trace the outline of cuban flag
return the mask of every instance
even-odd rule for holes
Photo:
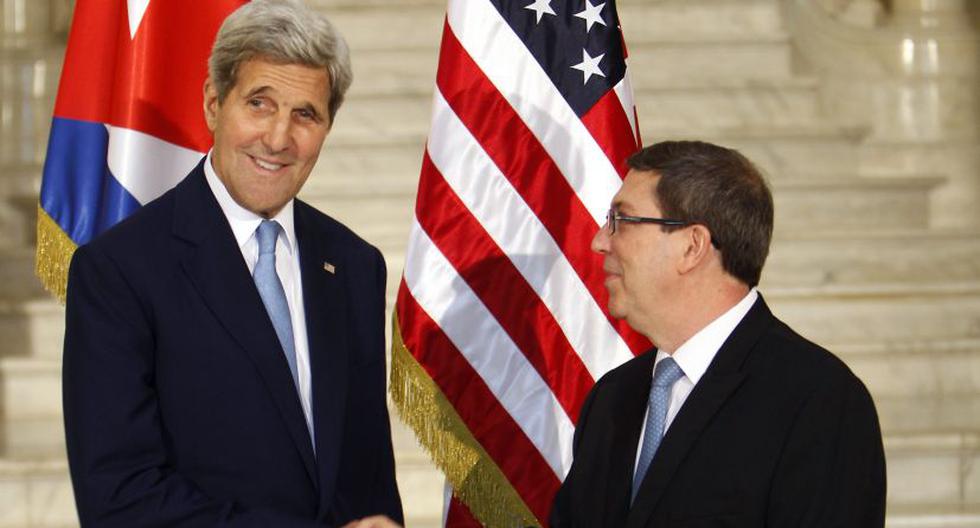
[[[68,264],[76,247],[82,245],[175,185],[197,164],[212,142],[203,117],[203,84],[207,76],[207,60],[215,35],[225,17],[244,2],[237,0],[77,0],[56,102],[43,174],[38,215],[37,273],[48,289],[63,300]]]

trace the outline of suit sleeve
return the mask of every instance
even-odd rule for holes
[[[374,280],[376,291],[377,304],[374,310],[372,325],[377,335],[377,341],[372,352],[375,367],[371,374],[372,379],[368,382],[370,386],[363,390],[370,397],[374,408],[374,415],[378,421],[377,427],[382,445],[380,451],[374,455],[379,459],[371,495],[372,509],[363,515],[384,514],[400,524],[404,523],[402,506],[395,476],[395,467],[391,431],[386,397],[385,341],[384,331],[385,325],[386,285],[387,277],[386,264],[380,252],[373,250],[376,269]],[[361,411],[356,409],[352,412]]]
[[[883,449],[878,419],[872,399],[863,384],[848,371],[839,382],[825,384],[815,391],[802,406],[780,460],[771,492],[767,526],[777,527],[864,528],[879,528],[884,526],[886,481]]]
[[[83,527],[312,527],[314,522],[267,510],[249,510],[232,501],[219,501],[206,496],[194,483],[175,471],[166,451],[166,434],[161,422],[154,380],[154,331],[151,313],[110,257],[90,247],[82,247],[75,253],[69,272],[63,374],[63,402],[69,465],[80,520]]]

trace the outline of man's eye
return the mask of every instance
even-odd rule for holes
[[[257,98],[251,98],[247,100],[247,105],[254,108],[258,108],[262,107],[264,103],[261,99]]]
[[[312,112],[308,110],[297,110],[296,114],[301,120],[308,121],[312,121],[316,119],[316,115]]]

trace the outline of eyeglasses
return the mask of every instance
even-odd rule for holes
[[[610,208],[607,214],[607,225],[609,226],[611,234],[615,234],[619,223],[621,222],[632,223],[640,223],[657,224],[667,226],[680,227],[689,225],[692,223],[682,220],[659,218],[647,217],[623,215],[618,212],[614,208]]]
[[[616,234],[619,222],[656,224],[673,227],[682,227],[700,223],[673,219],[658,218],[623,215],[617,212],[614,208],[610,208],[607,214],[607,224],[610,229],[610,235]],[[712,236],[711,243],[716,249],[721,249],[721,243]]]

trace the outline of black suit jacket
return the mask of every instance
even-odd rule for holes
[[[648,395],[655,351],[648,352],[611,371],[599,380],[583,405],[575,435],[573,465],[553,504],[551,527],[770,527],[859,528],[884,526],[885,474],[881,435],[873,402],[863,384],[833,355],[798,335],[772,315],[761,296],[719,351],[669,427],[631,507],[630,490],[635,458]]]
[[[401,520],[385,394],[384,315],[386,268],[379,252],[337,222],[297,199],[294,210],[310,351],[315,454],[299,399],[280,345],[228,223],[205,180],[202,161],[178,186],[76,252],[69,273],[63,376],[65,419],[70,470],[82,526],[154,527],[199,526],[333,526],[361,516],[380,513]],[[335,265],[333,274],[324,269],[324,262]]]

